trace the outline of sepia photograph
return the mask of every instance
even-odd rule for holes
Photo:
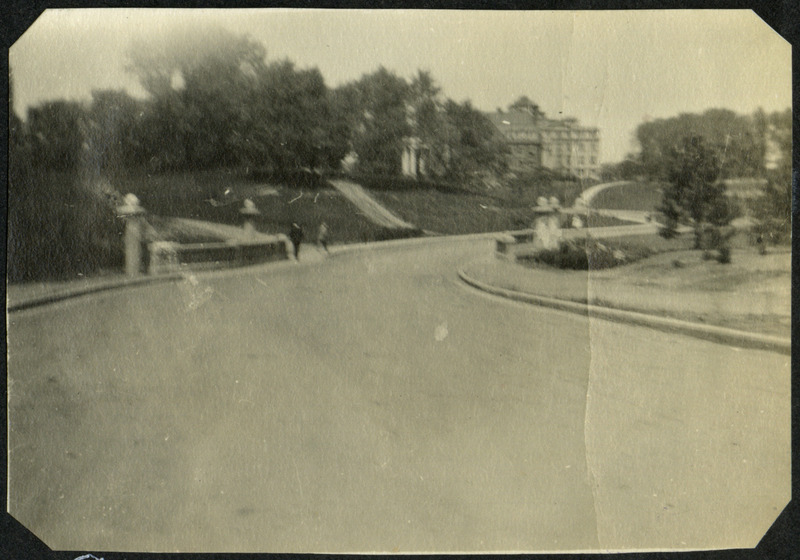
[[[792,144],[792,46],[753,10],[520,11],[516,10],[65,8],[44,10],[8,49],[7,308],[7,515],[47,547],[86,560],[115,559],[119,553],[547,554],[754,549],[791,500]]]

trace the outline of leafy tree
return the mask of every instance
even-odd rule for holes
[[[761,197],[755,202],[754,215],[757,221],[756,231],[762,238],[762,243],[772,242],[777,244],[789,240],[793,212],[792,201],[792,117],[791,108],[785,111],[763,116],[766,140],[775,148],[776,153],[772,154],[776,160],[766,174],[767,182]]]
[[[418,139],[424,148],[425,169],[428,175],[441,176],[446,174],[449,152],[443,103],[440,97],[441,90],[436,84],[429,72],[420,70],[412,79],[408,90],[407,117],[411,130],[410,134]]]
[[[55,100],[30,109],[27,124],[20,121],[10,128],[8,188],[8,208],[7,277],[9,281],[16,281],[54,278],[116,266],[121,262],[122,250],[119,224],[112,205],[89,188],[84,174],[87,150],[86,111],[80,104]]]
[[[634,179],[643,174],[643,167],[636,155],[628,154],[622,161],[615,163],[606,163],[601,166],[601,178],[605,181],[630,180]]]
[[[470,102],[466,101],[460,104],[448,99],[445,105],[446,130],[448,135],[447,146],[446,178],[450,180],[469,182],[477,182],[500,175],[507,170],[506,156],[508,151],[505,141],[499,137],[494,126],[482,113],[473,108]]]
[[[349,109],[353,151],[357,154],[359,170],[363,172],[394,175],[399,174],[404,139],[412,134],[412,127],[407,118],[407,104],[409,97],[409,86],[405,80],[381,66],[377,71],[363,76],[357,81],[344,86],[339,98]]]
[[[262,45],[244,36],[239,36],[217,27],[192,31],[181,38],[167,37],[156,43],[134,42],[128,52],[129,62],[128,69],[137,76],[144,89],[150,94],[151,106],[143,121],[143,135],[151,149],[151,159],[157,167],[214,167],[234,165],[239,159],[238,148],[242,111],[257,81],[256,77],[264,68],[265,51]]]
[[[9,102],[8,106],[9,112],[9,147],[23,145],[25,142],[24,123],[23,122],[16,113],[14,109],[14,91],[13,74],[11,70],[9,70]]]
[[[278,170],[305,169],[316,169],[320,167],[336,167],[343,157],[347,148],[347,131],[343,127],[341,115],[337,114],[319,69],[297,70],[289,60],[268,65],[258,77],[258,86],[254,91],[256,98],[251,99],[252,112],[244,139],[261,151],[269,165]]]
[[[636,138],[640,147],[640,160],[645,172],[655,178],[666,178],[670,171],[670,158],[673,150],[680,149],[684,138],[692,136],[704,136],[706,146],[713,150],[719,162],[721,178],[763,175],[765,146],[763,136],[759,134],[759,123],[756,117],[742,116],[725,109],[712,109],[700,114],[685,113],[669,119],[659,119],[641,124],[637,127]]]
[[[537,104],[530,100],[527,96],[523,95],[509,106],[509,110],[514,110],[527,112],[536,117],[543,117],[544,115]]]
[[[408,137],[416,137],[423,145],[426,174],[437,179],[466,182],[480,181],[505,170],[505,143],[498,137],[492,124],[467,101],[461,104],[442,97],[440,89],[428,71],[418,71],[409,84],[383,67],[374,73],[362,77],[359,81],[337,90],[338,104],[351,116],[352,146],[358,156],[360,171],[379,174],[399,174],[403,143]]]
[[[720,162],[714,149],[708,145],[703,138],[694,136],[685,138],[680,148],[671,152],[669,160],[668,177],[669,187],[664,189],[662,203],[659,209],[667,220],[666,227],[662,229],[662,235],[667,238],[675,236],[678,224],[687,222],[693,226],[695,233],[695,248],[701,248],[704,233],[711,233],[712,237],[718,237],[719,228],[728,225],[736,213],[725,193],[726,187],[719,179],[720,171]]]
[[[155,147],[150,159],[160,168],[193,168],[242,166],[282,173],[297,169],[336,168],[346,152],[349,133],[341,113],[337,112],[319,69],[299,70],[288,60],[266,63],[264,47],[245,36],[239,36],[218,28],[212,28],[206,32],[193,34],[179,41],[169,40],[156,45],[137,44],[130,50],[131,68],[151,96],[151,105],[142,121],[143,135],[147,145]]]
[[[139,117],[144,107],[144,103],[133,98],[124,91],[101,90],[92,92],[92,101],[86,116],[86,124],[87,164],[90,170],[97,174],[113,172],[123,167],[129,167],[136,164],[141,159],[143,148],[139,134]]]
[[[32,148],[32,156],[35,162],[55,170],[75,169],[81,161],[84,146],[85,118],[85,110],[80,103],[65,101],[51,101],[29,109],[27,122]]]

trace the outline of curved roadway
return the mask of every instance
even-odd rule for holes
[[[457,265],[493,249],[488,240],[459,240],[403,244],[376,250],[340,253],[322,262],[276,265],[186,277],[184,281],[117,291],[9,315],[9,509],[52,548],[73,550],[334,552],[343,551],[533,551],[754,546],[790,498],[789,357],[735,348],[496,299],[465,288],[456,278]]]

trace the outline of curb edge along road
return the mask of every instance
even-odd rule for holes
[[[14,302],[10,302],[6,296],[6,314],[56,303],[66,300],[111,290],[164,282],[179,280],[185,277],[187,273],[196,274],[232,273],[262,266],[278,267],[285,262],[292,262],[292,258],[284,261],[275,261],[247,266],[237,267],[222,266],[213,268],[199,269],[188,269],[178,272],[154,275],[144,275],[133,278],[122,278],[101,283],[91,286],[76,286],[52,293],[32,297]],[[428,242],[488,240],[493,238],[494,233],[480,233],[460,236],[425,236],[402,239],[340,245],[331,247],[331,256],[363,251],[368,250],[385,250]]]
[[[635,325],[645,326],[664,331],[684,334],[716,342],[744,347],[768,350],[787,354],[791,354],[791,340],[776,337],[671,319],[639,312],[634,312],[546,297],[491,286],[470,277],[462,270],[458,270],[458,275],[463,282],[481,291],[518,301]],[[65,300],[110,290],[183,279],[187,271],[177,273],[121,279],[89,287],[83,287],[36,297],[13,303],[6,301],[6,313],[14,312],[59,302]],[[489,241],[495,238],[498,232],[489,232],[456,236],[428,236],[368,243],[343,245],[332,248],[331,256],[344,253],[397,248],[429,242],[449,241],[454,242],[479,241]],[[276,261],[268,263],[231,269],[226,267],[204,270],[190,271],[198,274],[241,271],[259,266],[275,266],[287,261]]]
[[[145,275],[132,278],[126,278],[114,280],[91,286],[82,286],[33,297],[15,302],[6,301],[6,312],[9,313],[60,302],[69,299],[111,290],[148,284],[171,281],[183,278],[183,273],[170,273],[158,275]]]
[[[627,324],[649,327],[654,329],[672,333],[682,334],[719,343],[740,347],[764,350],[791,355],[791,340],[782,338],[726,328],[684,321],[640,312],[628,311],[590,304],[584,304],[562,299],[540,296],[492,286],[472,278],[461,269],[457,272],[461,280],[472,287],[488,293],[516,301],[537,305]]]

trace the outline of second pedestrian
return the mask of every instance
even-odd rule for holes
[[[304,237],[303,229],[297,222],[293,222],[290,229],[289,238],[293,245],[295,259],[299,262],[299,249]]]

